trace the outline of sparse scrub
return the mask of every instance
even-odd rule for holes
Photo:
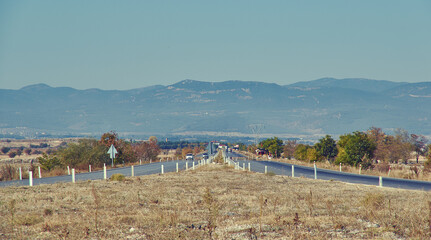
[[[32,226],[40,223],[43,222],[43,218],[37,214],[23,214],[21,215],[17,215],[15,218],[15,223],[16,225],[27,226]]]
[[[215,230],[217,227],[217,219],[219,215],[219,206],[216,200],[213,195],[209,189],[207,187],[203,196],[203,200],[207,209],[207,227],[210,240],[211,239],[213,239],[214,235],[213,235]]]
[[[7,164],[0,167],[0,181],[4,181],[13,180],[17,178],[17,168],[10,164]]]
[[[53,210],[49,208],[45,208],[44,211],[44,216],[51,216],[53,214]]]
[[[14,226],[15,222],[15,218],[16,206],[16,201],[15,199],[11,199],[9,202],[8,206],[8,210],[10,215],[10,221],[12,226]]]
[[[91,193],[94,199],[94,221],[95,231],[98,236],[99,236],[98,219],[98,214],[101,202],[100,197],[97,192],[94,185],[92,185],[91,189]]]
[[[113,174],[110,178],[111,181],[123,181],[125,180],[125,176],[123,174],[117,173],[115,174]]]

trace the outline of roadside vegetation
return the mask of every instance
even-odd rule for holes
[[[33,156],[33,158],[25,163],[18,161],[14,161],[0,164],[0,181],[14,180],[19,179],[18,167],[22,167],[22,178],[27,179],[29,170],[33,172],[33,177],[38,177],[38,168],[39,166],[43,177],[63,175],[67,174],[67,167],[75,169],[77,173],[89,171],[89,165],[93,171],[100,170],[105,163],[109,167],[111,163],[110,155],[106,153],[112,144],[118,152],[114,160],[114,166],[121,166],[139,163],[143,164],[155,161],[162,161],[178,159],[184,159],[189,152],[195,155],[205,150],[206,146],[205,143],[190,143],[183,141],[159,143],[156,137],[152,136],[146,141],[127,141],[118,137],[117,132],[106,132],[98,139],[75,139],[66,143],[62,142],[53,147],[46,143],[41,143],[37,145],[30,144],[28,148],[22,146],[6,147],[2,147],[1,150],[4,154],[9,154],[13,153],[13,157],[20,155],[24,152],[27,156]]]
[[[329,134],[322,138],[315,144],[311,145],[300,143],[294,140],[289,140],[284,142],[275,137],[261,141],[258,145],[250,145],[247,149],[249,153],[260,155],[261,158],[270,158],[277,161],[284,161],[296,164],[307,165],[311,166],[315,162],[320,167],[336,170],[342,165],[342,171],[357,173],[361,170],[362,174],[381,175],[410,179],[427,180],[431,180],[431,144],[427,145],[428,141],[423,135],[410,134],[406,131],[401,129],[396,130],[394,135],[385,134],[380,128],[373,127],[365,132],[355,132],[342,135],[337,142]]]
[[[336,170],[341,166],[343,171],[373,175],[422,180],[431,180],[431,156],[430,145],[425,137],[421,135],[411,134],[401,129],[396,130],[394,135],[388,135],[379,128],[373,127],[365,132],[354,132],[342,135],[337,142],[331,135],[326,135],[313,145],[301,143],[294,140],[283,141],[277,137],[265,139],[256,145],[246,145],[242,143],[227,143],[229,147],[245,152],[252,158],[268,159],[310,166],[316,162],[318,167]],[[108,148],[113,144],[118,152],[113,165],[126,165],[178,159],[184,159],[187,154],[191,153],[195,155],[205,151],[207,144],[198,142],[190,143],[184,141],[158,142],[156,137],[152,136],[146,141],[128,141],[119,138],[116,132],[106,132],[98,139],[75,139],[69,142],[59,141],[55,147],[43,142],[31,144],[25,147],[19,145],[11,147],[4,146],[0,149],[3,154],[8,154],[13,157],[18,156],[38,156],[26,164],[20,163],[1,163],[0,168],[0,181],[19,179],[18,172],[18,167],[23,167],[22,178],[28,178],[28,171],[32,171],[35,178],[37,173],[36,169],[40,166],[44,177],[62,175],[67,173],[66,167],[73,168],[78,172],[89,171],[89,165],[94,170],[100,170],[104,164],[110,165],[111,161],[107,152]]]

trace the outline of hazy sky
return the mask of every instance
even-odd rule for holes
[[[111,89],[130,89],[158,84],[169,85],[184,79],[207,81],[218,81],[235,80],[272,82],[282,84],[312,80],[323,77],[355,77],[410,82],[431,81],[431,0],[360,0],[356,1],[340,0],[311,1],[305,0],[267,0],[263,1],[241,0],[214,1],[196,0],[166,1],[162,0],[116,1],[103,0],[79,1],[30,1],[0,0],[0,88],[17,89],[30,84],[43,83],[56,87],[67,86],[82,89],[92,88]]]

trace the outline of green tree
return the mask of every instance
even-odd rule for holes
[[[283,141],[281,140],[276,137],[268,139],[267,139],[260,142],[260,146],[267,151],[273,155],[273,156],[278,157],[280,156],[283,150]]]
[[[78,168],[86,168],[90,165],[97,166],[101,166],[109,161],[109,156],[107,153],[108,148],[100,143],[94,139],[81,139],[76,143],[71,143],[67,146],[59,149],[55,154],[63,165]]]
[[[309,162],[316,161],[320,161],[322,157],[317,151],[314,147],[310,147],[307,149],[306,156],[306,160],[311,161]]]
[[[314,147],[316,150],[317,154],[318,154],[323,157],[327,159],[325,160],[332,161],[337,156],[338,152],[336,141],[329,135],[324,136],[326,137],[320,139],[318,143],[316,143]]]
[[[295,150],[294,155],[295,159],[303,161],[308,160],[308,156],[307,152],[309,148],[313,148],[311,146],[303,144],[298,144]]]
[[[8,155],[10,158],[14,158],[17,154],[17,152],[15,151],[9,151]]]
[[[10,151],[10,147],[2,147],[1,150],[2,153],[5,154],[9,152]]]
[[[356,166],[363,162],[371,160],[373,156],[374,151],[376,148],[375,143],[370,139],[368,137],[366,133],[356,131],[350,134],[340,136],[340,140],[338,142],[338,146],[341,148],[336,160],[337,163],[341,163],[340,162]]]
[[[45,153],[44,152],[43,156],[37,158],[38,161],[41,166],[41,168],[45,170],[50,171],[58,166],[61,166],[61,163],[57,156],[53,155],[49,155]]]

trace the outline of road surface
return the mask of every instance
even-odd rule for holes
[[[234,160],[237,158],[246,159],[246,157],[238,153],[230,152],[225,155],[231,157],[235,162],[239,163],[239,166],[248,169],[248,163],[250,163],[251,171],[265,173],[265,166],[267,166],[267,172],[272,172],[278,175],[283,175],[292,176],[292,164],[271,161],[239,160]],[[342,182],[352,183],[379,186],[379,176],[362,175],[317,168],[317,179],[341,181]],[[382,177],[382,185],[385,187],[400,188],[404,189],[419,190],[431,191],[431,182],[386,177]],[[315,178],[314,168],[305,166],[295,165],[294,168],[294,176],[297,177]]]
[[[193,162],[197,165],[198,161],[186,161],[181,160],[179,161],[158,162],[147,164],[134,166],[134,175],[138,176],[162,173],[161,172],[161,165],[165,166],[164,167],[164,172],[176,172],[176,162],[179,166],[179,170],[186,170],[186,162],[188,163],[188,167],[192,169]],[[60,182],[72,182],[72,175],[64,175],[61,176],[41,178],[33,177],[33,185],[48,184],[52,184]],[[88,172],[76,174],[75,181],[95,180],[99,179],[103,179],[103,171],[94,171],[90,173]],[[131,176],[131,167],[118,167],[120,168],[107,169],[107,179],[111,176],[116,173],[120,173],[126,176]],[[0,181],[0,187],[11,186],[22,186],[29,185],[29,179],[22,179],[24,180],[4,181]]]

